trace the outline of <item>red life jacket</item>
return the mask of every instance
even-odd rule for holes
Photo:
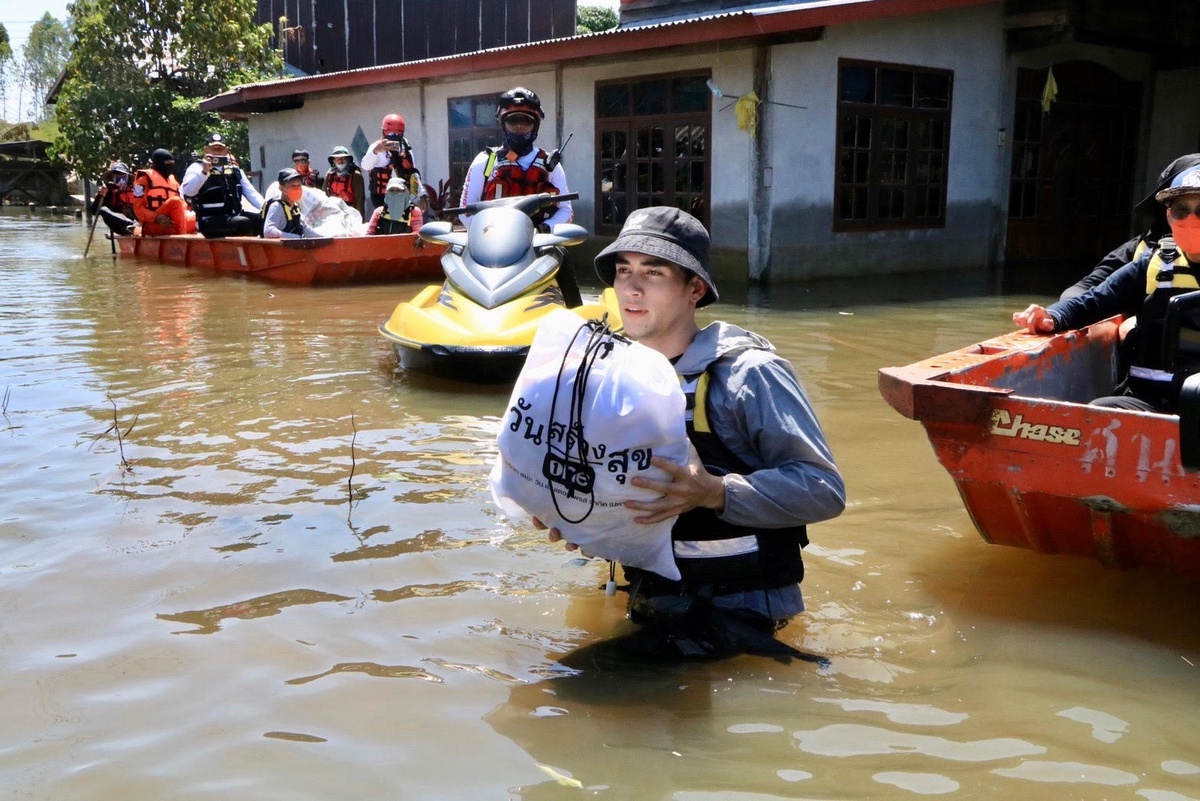
[[[515,159],[511,161],[500,157],[500,151],[507,149],[502,147],[489,148],[489,157],[484,169],[485,181],[481,197],[484,201],[496,198],[537,194],[545,192],[558,195],[559,191],[550,181],[550,171],[547,164],[548,154],[539,148],[535,157],[528,169],[523,169]]]
[[[370,193],[374,196],[383,196],[386,192],[387,183],[393,175],[393,171],[408,184],[412,175],[416,171],[410,147],[406,140],[402,140],[400,151],[387,151],[388,158],[386,164],[371,169],[369,175]]]
[[[340,198],[349,205],[354,206],[356,202],[352,181],[354,174],[354,170],[350,170],[343,174],[339,173],[335,170],[330,170],[326,177],[325,188],[327,195]]]

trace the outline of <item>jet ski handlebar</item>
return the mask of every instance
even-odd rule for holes
[[[484,209],[502,207],[511,207],[531,216],[544,207],[568,200],[579,199],[579,192],[571,192],[562,194],[542,193],[532,195],[516,196],[477,201],[461,207],[446,209],[441,213],[446,216],[464,214],[476,214]]]

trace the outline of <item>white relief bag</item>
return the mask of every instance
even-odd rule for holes
[[[624,500],[655,500],[659,493],[632,485],[629,479],[640,475],[659,481],[668,479],[665,471],[650,465],[650,456],[661,456],[680,465],[688,460],[688,444],[684,420],[685,399],[672,364],[656,351],[613,334],[603,323],[584,321],[574,312],[562,310],[547,316],[538,329],[523,368],[517,380],[498,437],[499,454],[489,479],[494,499],[509,517],[532,516],[561,531],[564,537],[590,555],[645,569],[670,579],[681,578],[673,557],[670,533],[675,517],[656,524],[635,523],[634,518],[644,513],[623,507]]]

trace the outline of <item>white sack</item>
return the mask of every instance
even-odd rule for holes
[[[365,236],[366,226],[360,213],[340,198],[329,196],[322,191],[311,187],[304,187],[300,204],[301,213],[305,222],[324,237]]]
[[[632,486],[630,479],[638,475],[665,481],[667,473],[650,465],[650,456],[661,456],[680,464],[687,462],[688,448],[684,419],[685,399],[674,369],[664,356],[645,346],[595,330],[573,312],[561,310],[549,315],[540,326],[515,386],[498,437],[499,454],[489,479],[494,498],[509,517],[535,516],[588,554],[649,570],[673,580],[681,578],[673,557],[670,533],[675,518],[649,525],[632,520],[643,513],[623,507],[624,500],[655,500],[659,493]]]

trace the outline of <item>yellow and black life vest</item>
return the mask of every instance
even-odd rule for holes
[[[1134,393],[1149,400],[1154,399],[1173,404],[1177,396],[1179,384],[1186,375],[1179,375],[1175,365],[1165,364],[1166,344],[1166,321],[1169,301],[1174,296],[1200,289],[1197,270],[1178,249],[1173,239],[1168,236],[1160,239],[1156,250],[1149,260],[1146,271],[1146,296],[1138,313],[1136,331],[1137,341],[1133,349],[1128,381]]]

